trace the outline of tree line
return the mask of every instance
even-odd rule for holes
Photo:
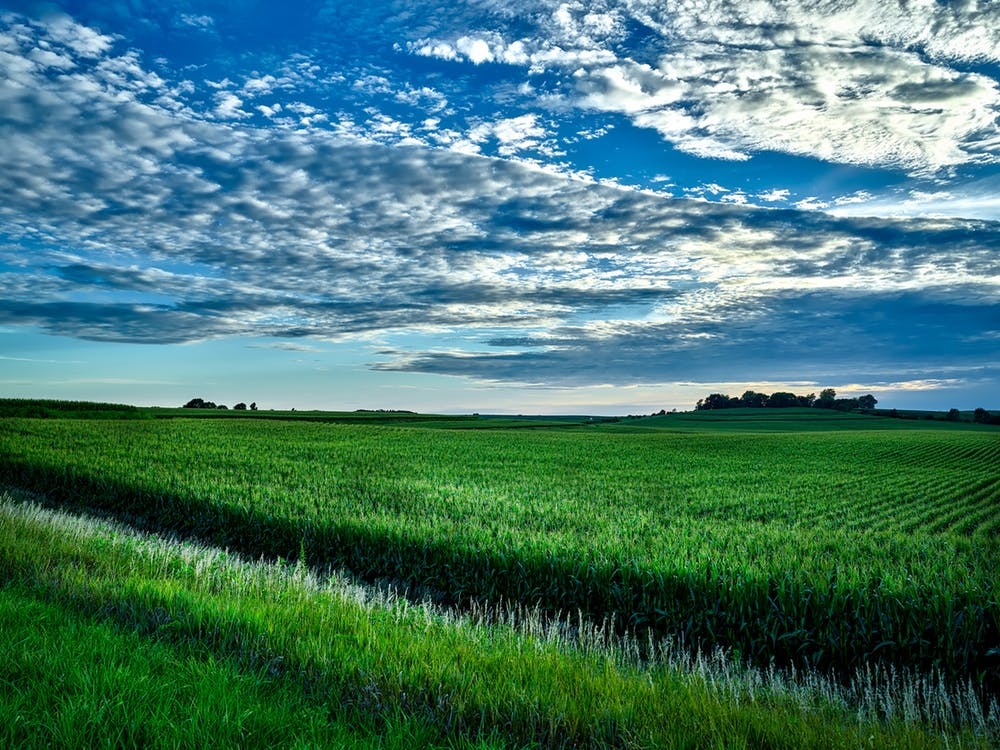
[[[878,401],[871,393],[855,398],[837,398],[836,391],[832,388],[822,389],[818,397],[814,392],[807,395],[798,395],[788,392],[778,392],[770,394],[747,390],[738,398],[719,393],[713,393],[703,399],[699,399],[696,405],[696,410],[707,410],[737,408],[779,408],[800,407],[832,409],[841,411],[872,410]]]
[[[183,408],[212,409],[226,410],[229,408],[224,404],[219,404],[199,398],[194,398],[184,404]],[[241,402],[234,405],[233,410],[248,410],[246,403]],[[249,410],[253,411],[257,411],[257,404],[254,402],[249,405]]]
[[[1000,415],[993,414],[981,407],[977,407],[973,413],[973,422],[979,424],[1000,424]],[[951,408],[945,417],[946,421],[959,421],[962,419],[961,412],[955,408]]]

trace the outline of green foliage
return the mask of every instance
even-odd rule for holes
[[[33,399],[0,399],[0,418],[61,418],[110,419],[144,418],[148,416],[147,412],[139,407],[127,405],[94,402]]]
[[[375,731],[358,719],[350,723],[307,695],[292,681],[272,679],[266,666],[240,669],[236,662],[195,644],[150,635],[108,616],[90,617],[71,601],[47,601],[23,587],[0,588],[0,727],[0,746],[13,749],[122,747],[149,748],[205,747],[220,748],[252,747],[408,748],[427,745],[434,733],[416,721],[387,721]],[[171,617],[164,609],[145,613],[148,619]],[[138,615],[142,605],[130,607]]]
[[[765,433],[782,432],[790,434],[809,432],[867,432],[894,431],[911,432],[934,431],[954,431],[963,433],[988,430],[996,437],[996,430],[986,425],[974,425],[948,421],[944,412],[878,412],[874,414],[861,414],[829,409],[802,408],[766,409],[734,409],[704,410],[649,417],[623,424],[615,429],[633,431],[666,430],[672,432],[715,432]],[[965,422],[971,422],[971,412],[961,416]]]
[[[1000,415],[994,415],[982,407],[977,407],[973,413],[973,421],[982,424],[1000,424]]]
[[[695,407],[696,411],[742,408],[779,408],[814,407],[824,409],[835,409],[840,411],[873,410],[878,400],[870,394],[857,398],[836,399],[836,390],[830,388],[822,390],[818,399],[815,394],[799,395],[788,392],[777,392],[770,395],[749,390],[745,391],[738,399],[724,394],[714,393],[703,399],[699,399]]]
[[[814,406],[818,408],[833,408],[836,398],[836,391],[831,388],[826,388],[821,391],[819,397],[814,401]]]

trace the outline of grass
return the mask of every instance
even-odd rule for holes
[[[1000,544],[1000,433],[995,428],[787,410],[746,410],[719,422],[720,414],[669,415],[596,425],[566,421],[474,419],[397,424],[367,414],[363,423],[258,419],[0,419],[0,484],[32,490],[47,506],[109,515],[147,531],[180,535],[210,548],[160,547],[117,530],[81,531],[63,516],[7,511],[0,519],[6,594],[76,614],[83,632],[94,626],[169,648],[182,661],[196,656],[289,693],[282,698],[346,710],[346,725],[318,725],[316,731],[422,738],[416,744],[463,742],[598,746],[866,746],[869,730],[883,746],[981,745],[997,738],[994,702],[1000,690]],[[457,608],[446,614],[396,600],[375,605],[324,589],[314,577],[334,568]],[[230,561],[233,553],[274,564]]]
[[[743,434],[720,431],[627,433],[617,430],[446,431],[374,426],[227,420],[120,421],[6,420],[0,428],[0,481],[44,493],[52,502],[113,513],[153,529],[187,534],[255,556],[294,558],[303,552],[312,563],[348,568],[369,581],[385,578],[432,591],[447,603],[505,599],[556,611],[581,611],[596,623],[611,617],[619,630],[652,629],[656,635],[681,632],[691,645],[731,648],[758,665],[812,667],[849,673],[873,659],[902,667],[937,668],[957,679],[995,684],[998,659],[989,651],[998,640],[1000,586],[993,572],[1000,567],[1000,442],[995,431],[822,431]]]
[[[631,419],[619,423],[621,428],[653,428],[659,430],[694,432],[706,431],[721,432],[787,432],[791,433],[841,431],[898,431],[921,432],[929,430],[998,432],[995,426],[970,424],[973,412],[968,412],[962,417],[967,421],[945,421],[943,413],[921,412],[919,423],[916,414],[903,418],[811,408],[736,408],[732,409],[685,412]],[[930,415],[935,418],[923,418]]]
[[[984,719],[953,695],[926,711],[902,694],[886,698],[894,683],[916,695],[921,679],[873,680],[853,698],[818,677],[797,684],[774,675],[743,669],[724,659],[687,661],[679,654],[641,662],[629,642],[581,626],[571,638],[569,623],[553,624],[532,616],[502,618],[453,614],[360,587],[339,576],[318,577],[302,564],[248,562],[220,550],[136,534],[113,524],[46,511],[22,499],[0,501],[0,671],[0,739],[9,747],[183,746],[468,747],[620,747],[639,748],[728,747],[989,747],[997,732],[1000,716]]]
[[[310,699],[297,686],[271,678],[259,670],[241,669],[230,660],[194,646],[164,642],[105,620],[85,616],[74,606],[41,600],[21,586],[0,588],[0,744],[7,748],[188,747],[259,747],[406,748],[425,745],[432,733],[415,721],[386,722],[377,729],[338,720],[336,710]]]

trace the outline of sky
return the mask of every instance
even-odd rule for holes
[[[407,409],[442,412],[627,414],[689,408],[711,392],[836,390],[841,397],[873,393],[883,408],[1000,408],[1000,3],[971,0],[609,0],[323,1],[290,2],[157,0],[44,3],[0,1],[0,396],[178,406],[195,397],[227,404],[255,401],[261,409]]]

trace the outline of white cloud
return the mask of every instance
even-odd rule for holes
[[[409,86],[404,89],[396,92],[395,99],[412,106],[422,108],[430,112],[439,112],[448,106],[447,97],[431,87],[425,86],[417,88]]]
[[[499,55],[499,59],[508,64],[515,65],[526,65],[531,61],[524,41],[520,40],[516,40],[503,48]]]
[[[354,89],[372,94],[383,94],[392,93],[394,89],[392,84],[388,78],[380,75],[368,74],[356,80],[353,85]]]
[[[420,43],[411,43],[410,50],[416,54],[426,57],[430,57],[452,61],[459,59],[459,54],[453,45],[445,42],[432,42],[427,41]]]
[[[633,114],[636,124],[653,128],[691,153],[738,159],[753,151],[781,151],[837,162],[894,167],[917,173],[933,172],[965,163],[995,160],[998,156],[983,134],[991,133],[1000,102],[1000,92],[995,82],[979,75],[959,73],[921,62],[915,54],[886,51],[875,53],[860,46],[847,50],[836,47],[770,49],[762,50],[693,43],[660,58],[657,70],[619,66],[610,70],[620,83],[612,89],[603,86],[595,92],[593,77],[580,78],[583,105]],[[687,106],[672,103],[698,101],[696,114]]]
[[[181,14],[179,18],[182,24],[187,26],[204,29],[211,29],[214,25],[214,19],[210,16],[202,14],[203,15],[187,14]]]
[[[814,210],[824,210],[830,207],[830,203],[815,196],[810,196],[794,203],[795,208],[805,211]]]
[[[630,63],[622,63],[589,72],[581,68],[574,73],[578,86],[584,93],[581,105],[595,109],[637,114],[667,107],[679,101],[685,93],[683,87],[652,70],[649,66]]]
[[[273,75],[268,74],[247,79],[244,83],[241,92],[244,96],[252,97],[270,93],[275,87],[277,80]]]
[[[666,4],[652,0],[595,4],[541,0],[530,4],[535,29],[515,42],[494,30],[410,43],[413,53],[474,62],[505,61],[527,67],[529,74],[551,71],[572,76],[568,100],[585,109],[626,114],[637,126],[654,129],[679,149],[703,157],[744,160],[757,151],[778,151],[832,162],[897,169],[916,175],[940,175],[967,164],[994,164],[1000,162],[1000,134],[995,126],[1000,108],[1000,86],[986,75],[967,71],[965,63],[1000,60],[1000,8],[997,4],[913,2],[901,5],[870,0],[800,4],[771,0],[748,3],[731,0],[698,0]],[[628,26],[643,26],[649,40],[625,51],[621,44]]]
[[[464,55],[472,62],[477,65],[486,62],[492,62],[494,59],[494,54],[489,44],[486,40],[479,38],[472,38],[464,36],[456,40],[456,48],[458,52]]]
[[[874,198],[873,194],[865,190],[859,190],[851,194],[835,197],[832,203],[836,206],[841,206],[864,203],[870,202]]]
[[[221,119],[241,119],[249,117],[249,113],[242,110],[243,100],[232,92],[226,91],[221,91],[216,94],[216,106],[214,112],[215,116]]]
[[[756,194],[756,197],[761,200],[767,202],[782,202],[787,200],[790,194],[789,189],[771,189],[771,190]]]
[[[64,15],[47,16],[42,23],[49,39],[57,43],[64,45],[78,55],[87,58],[96,58],[109,51],[114,41],[112,36],[102,34],[88,27],[78,23],[68,16]]]
[[[994,178],[981,180],[958,188],[946,190],[934,189],[923,190],[912,189],[901,192],[891,192],[860,202],[839,200],[834,207],[830,208],[830,213],[839,216],[861,216],[874,214],[901,217],[946,217],[960,218],[973,216],[994,221],[1000,221],[1000,181]]]
[[[27,58],[41,67],[48,68],[69,69],[75,67],[75,63],[70,57],[59,54],[51,50],[46,49],[34,48],[29,54]]]
[[[505,118],[493,122],[481,123],[471,128],[468,134],[468,139],[475,144],[481,144],[491,138],[497,140],[497,153],[502,156],[510,157],[529,150],[540,150],[544,152],[549,148],[544,143],[547,133],[546,129],[539,123],[537,115],[532,112],[517,117]]]

